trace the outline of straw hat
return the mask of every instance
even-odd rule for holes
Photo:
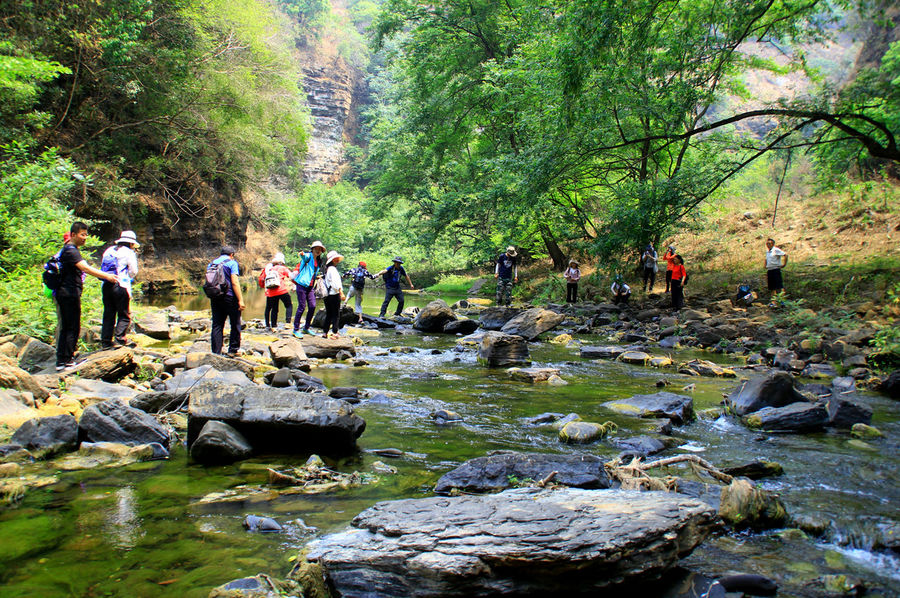
[[[137,240],[136,235],[133,231],[129,230],[121,231],[120,238],[114,243],[127,243],[137,247],[140,245]]]
[[[508,246],[505,253],[511,257],[515,257],[518,255],[514,246]]]

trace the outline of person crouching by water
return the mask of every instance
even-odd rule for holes
[[[223,337],[226,318],[230,323],[229,343],[227,355],[231,357],[238,355],[241,343],[241,313],[245,308],[244,302],[238,278],[240,274],[238,263],[234,260],[235,248],[226,245],[222,247],[220,256],[211,262],[207,267],[207,279],[210,280],[210,272],[215,279],[215,271],[221,267],[224,283],[224,291],[221,295],[210,298],[212,316],[211,337],[211,352],[215,354],[221,354],[224,342]]]
[[[630,286],[625,283],[621,274],[617,274],[614,278],[614,280],[611,286],[612,298],[612,302],[615,304],[627,304],[631,294]]]
[[[314,289],[316,278],[321,276],[324,263],[322,255],[325,251],[324,245],[320,241],[316,241],[311,244],[309,253],[299,251],[300,260],[294,272],[293,280],[296,284],[296,289],[298,300],[298,306],[294,316],[293,333],[294,337],[301,337],[305,334],[311,334],[310,327],[316,307],[316,298]],[[302,332],[299,330],[301,317],[306,309],[307,311],[305,323]]]
[[[394,315],[399,316],[402,312],[404,304],[404,295],[400,286],[400,278],[404,276],[411,289],[415,289],[408,275],[402,265],[403,261],[399,256],[394,258],[392,266],[385,269],[376,274],[376,276],[382,276],[385,283],[385,298],[381,307],[379,317],[384,318],[391,299],[396,297],[397,301],[397,307]]]
[[[335,251],[330,251],[327,256],[325,267],[324,283],[328,294],[324,298],[326,313],[323,328],[325,338],[339,338],[338,332],[340,327],[340,313],[341,303],[345,298],[342,286],[341,275],[337,268],[337,264],[343,260],[343,256]],[[329,326],[333,333],[329,336]]]
[[[101,271],[116,275],[117,282],[104,281],[102,285],[102,293],[103,311],[101,333],[101,348],[111,348],[115,345],[129,345],[126,336],[131,324],[130,301],[132,297],[132,284],[138,272],[137,258],[134,250],[139,246],[134,231],[127,230],[121,232],[119,239],[102,254]]]
[[[680,310],[684,305],[684,298],[683,289],[688,279],[684,265],[684,261],[682,256],[675,254],[672,273],[671,288],[672,306],[675,311]]]
[[[577,303],[577,288],[581,275],[578,262],[575,260],[570,260],[568,267],[564,273],[564,277],[567,281],[566,290],[566,302],[571,303]]]
[[[374,280],[377,278],[367,270],[366,262],[360,261],[357,267],[350,270],[343,275],[351,278],[351,284],[347,294],[345,304],[351,297],[355,297],[355,311],[358,317],[358,323],[363,324],[362,303],[366,279],[367,278]]]
[[[283,303],[285,307],[285,329],[290,326],[293,309],[293,304],[291,298],[291,272],[285,265],[285,255],[279,251],[273,257],[271,262],[265,266],[260,277],[261,285],[265,288],[266,302],[264,317],[266,329],[278,329],[278,319],[279,303]]]

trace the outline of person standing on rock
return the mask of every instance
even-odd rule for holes
[[[82,222],[74,222],[70,229],[70,235],[59,254],[59,286],[54,292],[58,313],[58,325],[56,361],[56,371],[62,371],[76,365],[75,360],[78,339],[80,335],[81,301],[83,286],[83,274],[88,274],[115,285],[118,281],[114,274],[95,269],[86,262],[80,253],[79,248],[84,245],[88,237],[88,226]]]
[[[306,334],[312,334],[310,327],[316,307],[316,298],[314,288],[316,279],[321,277],[324,264],[322,254],[326,251],[324,246],[320,241],[316,241],[311,244],[309,253],[299,251],[300,259],[294,272],[293,280],[296,284],[296,290],[298,298],[298,306],[294,316],[293,335],[298,338]],[[307,313],[302,333],[300,329],[300,321],[305,309]]]
[[[786,266],[788,259],[787,254],[782,250],[776,246],[774,239],[770,238],[765,241],[767,249],[765,263],[767,278],[767,284],[768,288],[771,293],[771,301],[768,307],[776,307],[775,299],[778,294],[783,293],[784,288],[782,270]]]
[[[279,251],[273,257],[271,262],[265,266],[260,277],[260,283],[265,288],[266,302],[264,317],[266,327],[272,329],[278,329],[278,317],[279,303],[283,303],[285,307],[285,327],[289,328],[293,311],[293,306],[291,298],[291,272],[285,265],[285,255]]]
[[[511,298],[513,283],[518,283],[517,270],[517,254],[516,249],[512,246],[508,246],[505,252],[498,256],[495,269],[495,278],[497,281],[496,302],[498,306],[507,305],[511,304]]]
[[[384,318],[386,314],[389,304],[392,298],[396,298],[398,303],[395,313],[396,316],[401,315],[404,305],[404,295],[400,285],[401,278],[405,277],[410,289],[415,288],[405,270],[402,266],[403,260],[398,256],[393,259],[393,265],[379,272],[375,276],[382,276],[385,283],[385,297],[381,307],[379,317]]]
[[[357,267],[350,270],[343,275],[351,278],[351,284],[347,294],[345,304],[351,297],[355,297],[355,311],[358,316],[358,323],[363,324],[362,303],[366,278],[373,279],[377,278],[367,270],[366,262],[360,261]]]
[[[326,316],[323,325],[324,338],[339,338],[340,318],[341,303],[345,298],[342,285],[342,278],[337,266],[344,258],[337,251],[330,251],[327,256],[325,266],[324,283],[328,294],[324,297]],[[329,335],[329,328],[333,329]]]
[[[687,280],[687,276],[683,259],[680,255],[676,254],[674,258],[674,263],[672,273],[671,288],[672,302],[672,306],[675,311],[679,311],[684,305],[684,298],[683,289]]]
[[[631,294],[630,286],[625,283],[621,274],[616,274],[613,282],[611,286],[612,298],[613,304],[618,304],[620,303],[627,304]]]
[[[655,283],[656,273],[658,269],[657,263],[658,259],[658,255],[651,242],[649,243],[642,254],[641,261],[643,268],[643,283],[645,292],[652,291],[653,287]]]
[[[581,275],[578,262],[575,260],[570,260],[568,267],[564,273],[564,277],[567,281],[566,290],[566,302],[571,303],[577,303],[577,288]]]
[[[675,245],[669,245],[666,252],[663,257],[667,265],[665,278],[666,284],[665,293],[669,293],[670,291],[672,275],[672,271],[674,266],[674,258],[676,254]]]
[[[104,281],[102,285],[102,293],[103,311],[101,333],[101,347],[110,348],[116,345],[128,345],[126,336],[131,324],[130,301],[132,297],[132,285],[138,271],[138,265],[135,250],[139,246],[134,231],[122,231],[118,240],[104,252],[101,263],[101,271],[116,275],[117,282]]]
[[[234,259],[235,249],[227,245],[222,247],[219,257],[212,261],[207,267],[207,280],[212,272],[217,272],[220,268],[224,279],[224,291],[221,295],[210,298],[212,316],[211,339],[211,351],[215,354],[222,354],[224,342],[224,329],[226,318],[230,323],[229,342],[227,355],[232,358],[239,353],[241,342],[241,312],[246,308],[238,278],[240,274],[238,263]]]

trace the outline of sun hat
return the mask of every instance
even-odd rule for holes
[[[334,260],[338,258],[342,258],[345,256],[343,256],[336,251],[332,250],[327,254],[326,261],[326,265],[330,263]]]
[[[283,253],[279,252],[273,256],[272,261],[273,265],[278,263],[283,264],[285,263],[285,257]]]
[[[133,245],[137,247],[140,245],[136,239],[136,235],[133,231],[129,230],[121,231],[120,238],[115,243],[128,243]]]
[[[365,268],[367,267],[367,265],[365,261],[360,261],[359,264],[360,267]]]
[[[515,257],[518,255],[514,246],[508,246],[505,253],[511,257]]]
[[[315,241],[310,245],[310,249],[312,249],[318,247],[323,249],[324,251],[325,247],[320,241]]]
[[[570,259],[569,264],[570,265],[574,264],[577,267],[579,264],[576,260],[572,259]]]
[[[403,262],[402,258],[399,256],[395,256],[392,261],[398,263],[402,264]]]

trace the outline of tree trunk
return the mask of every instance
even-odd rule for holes
[[[540,233],[548,253],[552,260],[555,269],[561,271],[565,270],[568,264],[568,261],[549,229],[546,225],[540,225]]]

